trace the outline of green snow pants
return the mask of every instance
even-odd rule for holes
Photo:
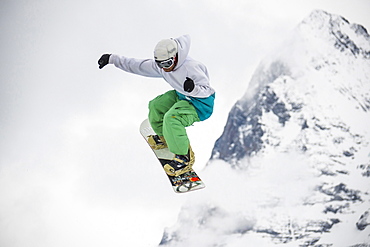
[[[179,100],[178,96],[175,90],[171,90],[157,97],[149,102],[149,113],[148,117],[151,125],[156,134],[165,138],[168,148],[172,153],[180,155],[187,155],[190,142],[187,135],[185,127],[191,126],[195,122],[199,122],[200,120],[194,106],[189,102],[185,100]]]

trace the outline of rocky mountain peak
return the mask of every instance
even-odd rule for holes
[[[212,159],[221,159],[235,165],[243,158],[256,154],[266,145],[264,138],[266,131],[265,125],[261,120],[264,115],[271,113],[275,115],[277,122],[283,126],[290,119],[292,114],[298,114],[302,116],[301,123],[303,129],[308,127],[308,120],[303,118],[302,111],[307,110],[313,115],[318,110],[306,100],[314,101],[313,97],[318,97],[316,90],[330,90],[347,94],[343,92],[356,88],[361,88],[369,74],[368,68],[370,55],[370,38],[365,28],[357,24],[351,24],[343,17],[336,15],[332,15],[324,11],[316,10],[303,20],[292,33],[291,37],[275,52],[267,56],[258,67],[251,80],[247,91],[243,98],[238,100],[230,112],[223,134],[216,142],[212,155]],[[357,89],[352,93],[352,100],[356,98],[361,108],[366,111],[369,109],[369,96]],[[321,108],[326,105],[334,104],[339,99],[327,97],[324,103],[315,106]],[[338,76],[341,72],[344,76],[349,81],[344,81]],[[353,96],[354,92],[360,95]],[[327,91],[327,95],[333,92]]]
[[[207,192],[194,198],[181,210],[178,223],[164,233],[161,246],[203,246],[342,246],[369,246],[370,238],[369,215],[370,189],[370,131],[368,126],[370,122],[370,40],[366,29],[360,25],[351,23],[343,17],[316,10],[301,22],[287,39],[260,63],[250,81],[245,95],[232,107],[222,136],[216,141],[211,159],[202,176],[207,184]]]

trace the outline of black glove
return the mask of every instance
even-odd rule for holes
[[[190,93],[191,92],[192,92],[195,86],[194,81],[190,78],[188,77],[187,76],[183,86],[184,90],[185,91]]]
[[[109,59],[111,55],[112,54],[104,54],[104,56],[103,54],[99,60],[98,59],[99,69],[101,69],[109,63]]]

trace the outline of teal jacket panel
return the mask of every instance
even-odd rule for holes
[[[177,94],[180,100],[184,100],[188,101],[193,104],[198,114],[199,120],[203,121],[207,119],[212,115],[214,106],[215,94],[215,93],[210,96],[206,98],[199,98],[188,96],[186,96],[176,91]]]

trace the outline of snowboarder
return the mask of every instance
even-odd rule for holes
[[[175,154],[173,160],[164,166],[166,173],[171,176],[177,176],[191,170],[195,160],[194,154],[191,148],[185,127],[191,126],[195,122],[203,121],[209,118],[213,111],[215,95],[215,91],[210,85],[208,72],[206,66],[188,56],[191,41],[189,35],[184,35],[177,38],[164,39],[158,42],[154,50],[154,59],[141,59],[129,58],[112,54],[105,54],[98,60],[99,68],[101,69],[108,64],[113,64],[118,68],[128,72],[147,77],[161,77],[175,89],[158,96],[149,102],[149,110],[148,119],[156,135],[150,136],[148,141],[154,150],[168,147],[171,152]]]

